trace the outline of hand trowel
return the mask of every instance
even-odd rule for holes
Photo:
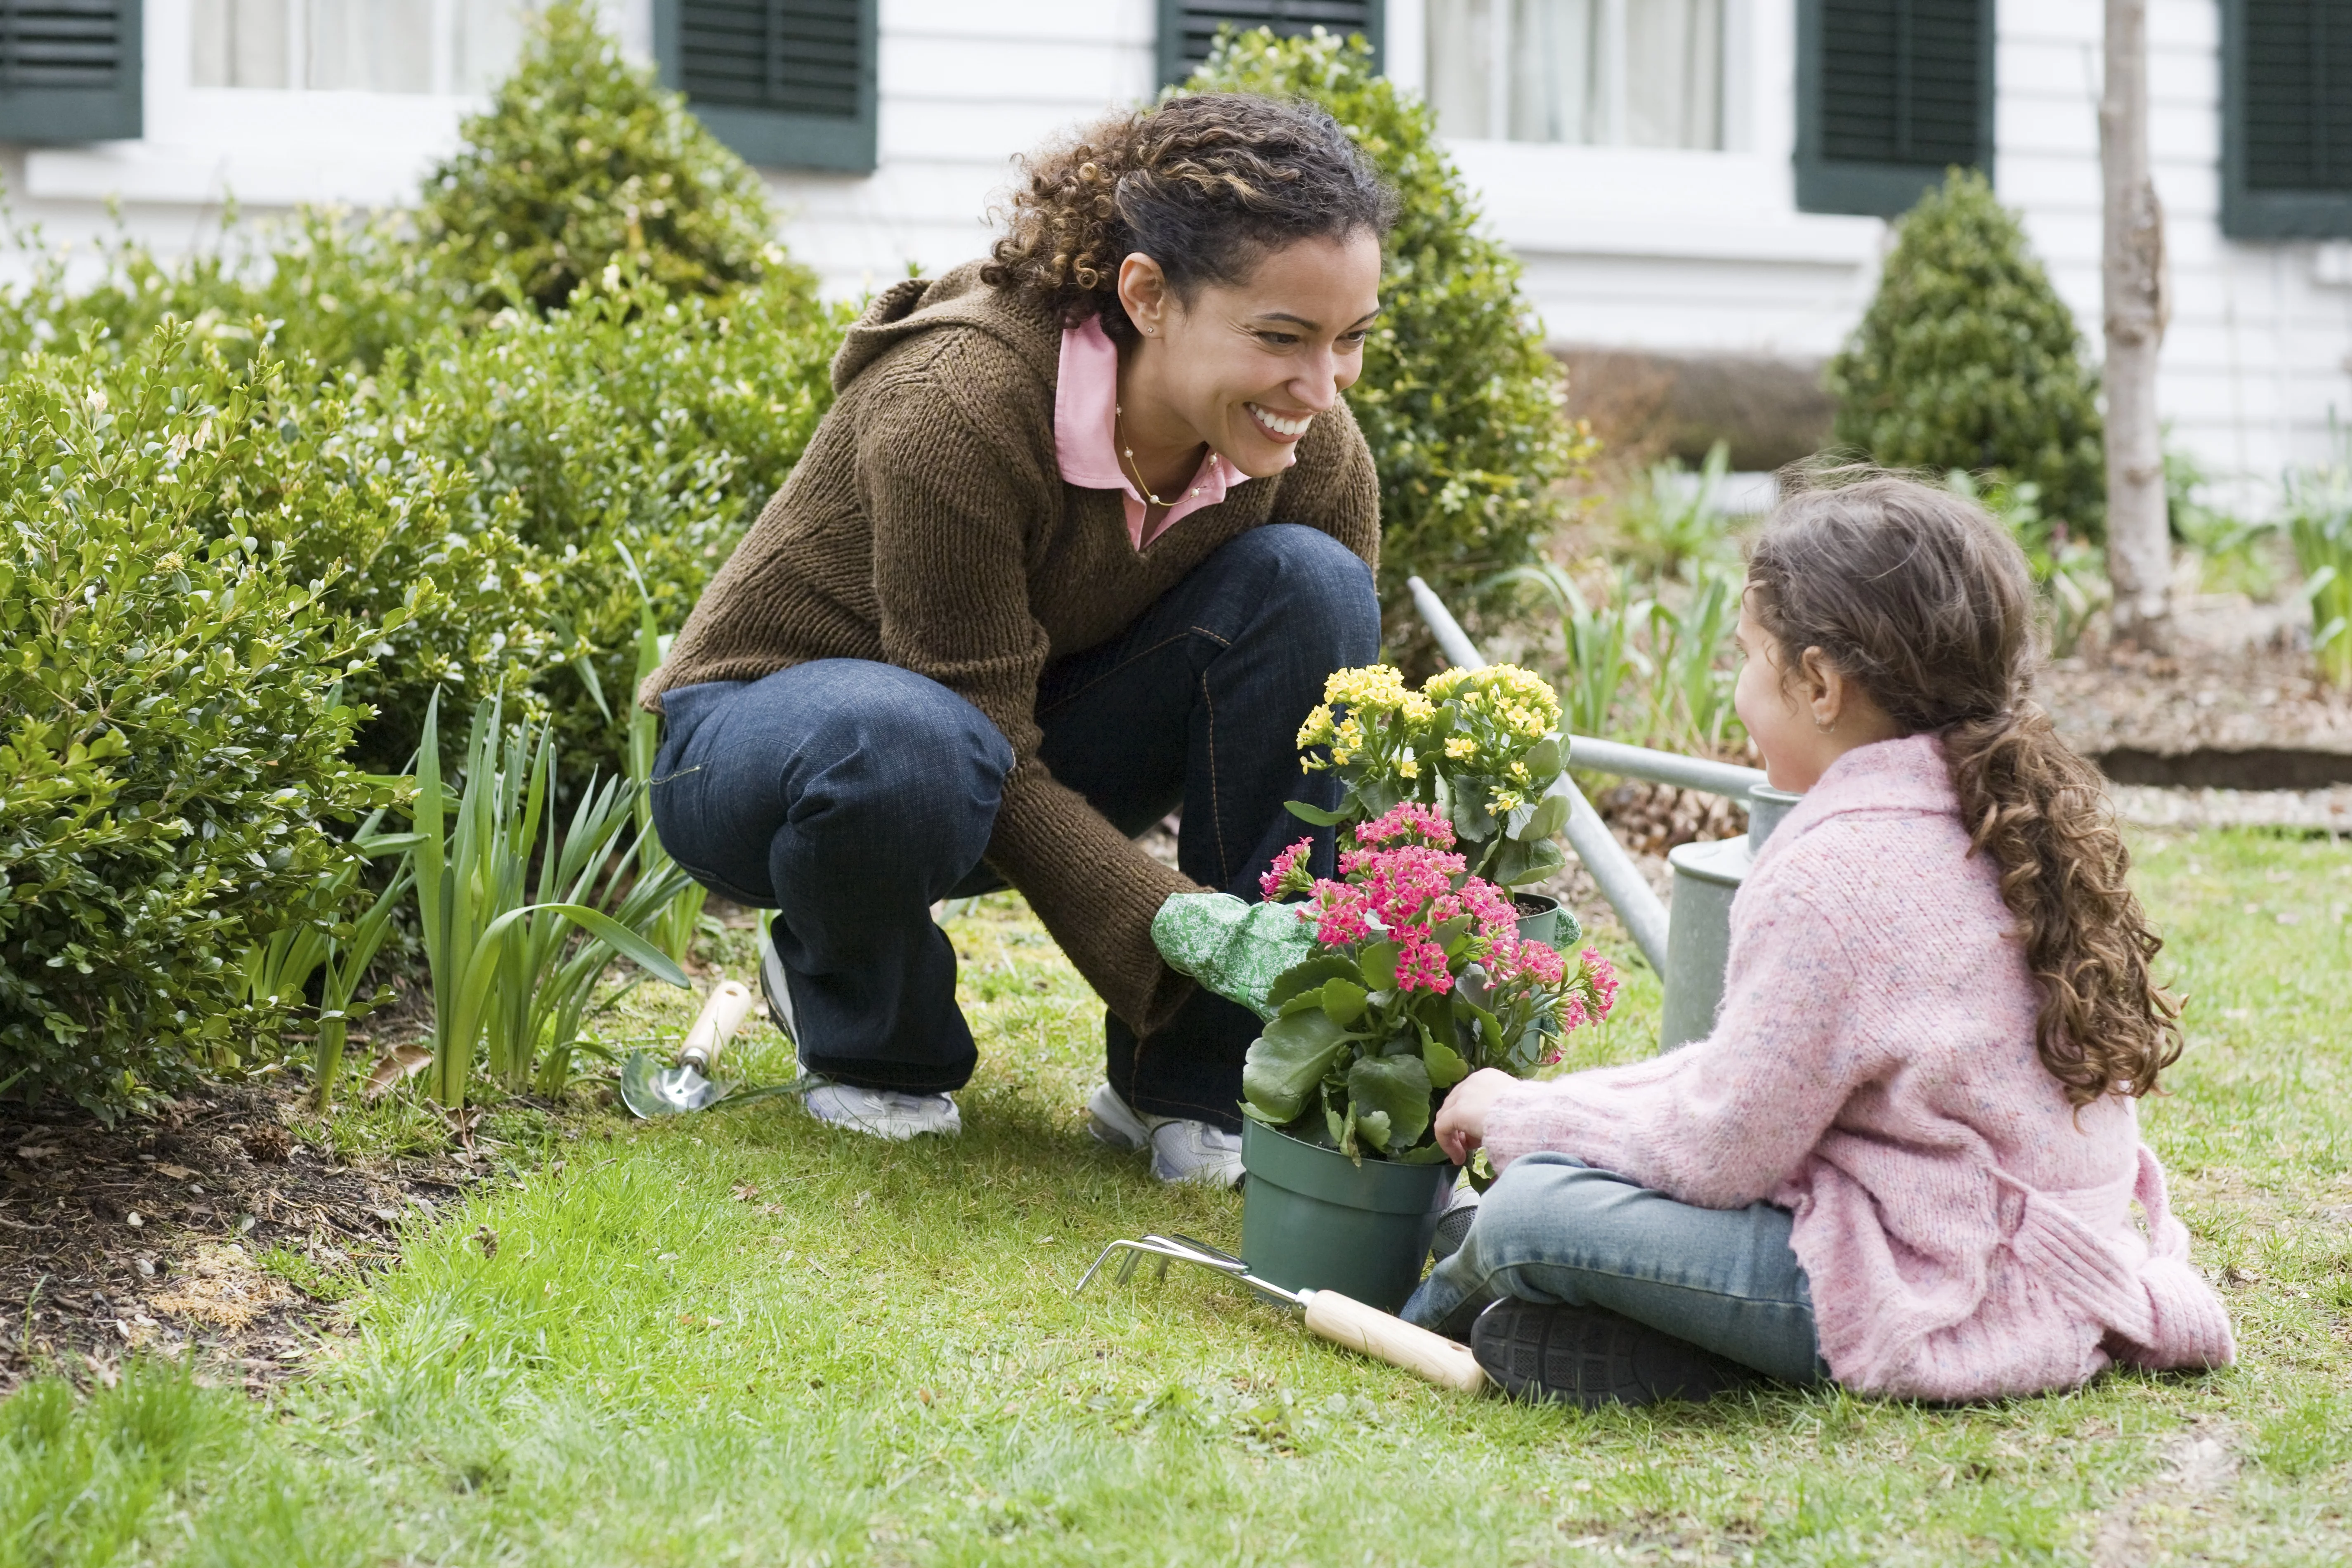
[[[720,1051],[753,1005],[753,994],[743,984],[730,980],[722,982],[712,991],[669,1067],[656,1066],[656,1058],[642,1050],[632,1052],[623,1064],[619,1091],[625,1105],[636,1117],[647,1119],[703,1110],[722,1099],[730,1088],[709,1076]]]

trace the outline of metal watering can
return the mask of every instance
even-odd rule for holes
[[[1570,784],[1570,814],[1565,836],[1664,984],[1660,1049],[1668,1050],[1710,1033],[1724,994],[1731,900],[1765,841],[1800,797],[1769,786],[1761,770],[1571,735],[1569,758],[1573,766],[1728,796],[1748,808],[1749,831],[1742,837],[1680,846],[1667,856],[1674,879],[1671,914],[1579,789]],[[1417,575],[1407,580],[1417,608],[1449,662],[1474,670],[1489,663],[1435,593]]]

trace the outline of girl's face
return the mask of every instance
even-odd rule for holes
[[[1306,238],[1267,253],[1241,284],[1202,286],[1189,303],[1177,298],[1150,258],[1132,255],[1121,268],[1120,295],[1143,338],[1133,358],[1126,393],[1127,433],[1135,445],[1176,450],[1205,444],[1253,479],[1276,476],[1295,461],[1296,447],[1315,418],[1329,412],[1361,374],[1364,339],[1379,309],[1380,245],[1372,234],[1360,233],[1344,239]]]
[[[1819,648],[1808,648],[1793,668],[1785,663],[1778,643],[1756,618],[1745,595],[1735,639],[1744,657],[1735,689],[1735,710],[1761,752],[1769,785],[1795,794],[1809,792],[1836,759],[1858,746],[1896,737],[1901,732],[1870,696],[1827,660]]]

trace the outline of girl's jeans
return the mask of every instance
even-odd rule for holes
[[[803,1063],[810,1069],[854,1085],[933,1093],[962,1087],[975,1064],[974,1039],[955,1002],[956,954],[928,912],[932,902],[1003,885],[982,862],[1013,753],[992,722],[949,688],[888,663],[828,658],[794,666],[756,681],[698,683],[665,694],[666,729],[651,786],[655,824],[665,847],[697,879],[731,900],[778,910],[772,935],[788,976]],[[1339,784],[1331,771],[1302,771],[1295,737],[1331,672],[1377,657],[1381,619],[1370,569],[1331,536],[1302,526],[1269,523],[1227,543],[1111,641],[1049,662],[1040,681],[1036,710],[1045,767],[1131,837],[1181,806],[1180,868],[1195,881],[1253,900],[1272,858],[1300,837],[1313,837],[1318,874],[1331,874],[1331,829],[1311,829],[1283,808],[1287,799],[1336,807]],[[1245,1008],[1198,991],[1163,1031],[1141,1042],[1115,1016],[1106,1029],[1108,1081],[1138,1110],[1204,1119],[1237,1131],[1242,1060],[1260,1025]]]
[[[1762,1201],[1735,1211],[1690,1206],[1562,1154],[1546,1152],[1525,1155],[1509,1164],[1485,1194],[1461,1248],[1436,1267],[1402,1310],[1406,1320],[1463,1340],[1480,1310],[1499,1298],[1605,1309],[1785,1382],[1809,1384],[1830,1375],[1818,1352],[1809,1282],[1790,1245],[1791,1215]]]

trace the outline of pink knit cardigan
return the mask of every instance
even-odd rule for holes
[[[1734,901],[1726,1001],[1710,1037],[1645,1062],[1514,1087],[1490,1110],[1486,1144],[1496,1168],[1536,1150],[1560,1151],[1697,1206],[1731,1209],[1763,1198],[1794,1211],[1792,1246],[1810,1279],[1822,1352],[1840,1384],[1890,1395],[1956,1401],[2076,1385],[2118,1360],[2149,1367],[2213,1367],[2233,1360],[2232,1334],[2220,1299],[2189,1261],[2187,1230],[2168,1214],[2161,1167],[2138,1137],[2135,1100],[2110,1096],[2076,1111],[2035,1052],[2037,998],[1988,858],[1971,854],[1938,741],[1916,736],[1858,748],[1839,760],[1773,834]]]

